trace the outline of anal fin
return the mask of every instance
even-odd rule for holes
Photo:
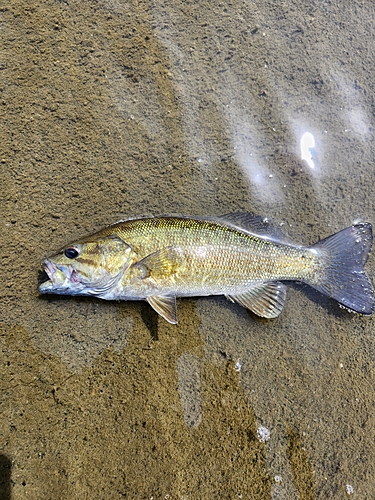
[[[227,295],[228,299],[235,301],[253,312],[260,317],[269,318],[276,318],[281,312],[283,308],[286,296],[286,286],[278,281],[269,283],[258,285],[251,288],[240,294]]]
[[[148,302],[154,310],[171,324],[177,324],[178,320],[177,319],[177,313],[176,296],[150,296],[146,298]]]

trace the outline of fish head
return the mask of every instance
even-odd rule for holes
[[[93,237],[70,244],[42,262],[42,266],[49,279],[39,285],[39,293],[48,293],[72,295],[100,295],[107,292],[115,286],[132,262],[133,253],[131,247],[116,235],[105,237]]]

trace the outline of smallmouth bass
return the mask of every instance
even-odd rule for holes
[[[375,302],[373,288],[363,269],[372,245],[372,227],[370,223],[355,224],[311,246],[303,247],[285,243],[275,235],[275,231],[266,220],[246,213],[236,213],[217,218],[198,218],[167,216],[121,221],[94,234],[70,244],[43,261],[42,265],[49,279],[39,285],[39,293],[94,296],[106,300],[146,300],[164,319],[173,324],[177,323],[176,297],[223,295],[249,309],[259,316],[274,319],[282,312],[286,296],[285,281],[297,281],[305,283],[337,301],[347,309],[367,315],[372,314]]]

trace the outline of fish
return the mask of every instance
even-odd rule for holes
[[[238,212],[220,217],[159,216],[155,217],[141,217],[120,221],[94,234],[71,243],[43,261],[42,267],[49,278],[38,286],[40,294],[54,294],[91,296],[106,300],[146,300],[155,311],[171,324],[178,323],[176,298],[223,295],[263,318],[276,318],[282,311],[286,297],[286,282],[292,281],[304,283],[333,299],[346,309],[370,316],[374,310],[374,291],[364,268],[373,242],[372,225],[368,221],[354,224],[310,246],[301,246],[290,243],[267,219],[248,213]]]

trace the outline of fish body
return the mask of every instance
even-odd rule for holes
[[[177,323],[176,297],[224,295],[246,307],[261,317],[272,318],[278,316],[282,310],[286,294],[285,281],[299,281],[307,284],[335,299],[346,308],[364,314],[371,314],[374,309],[374,297],[371,284],[363,269],[372,245],[372,229],[369,223],[356,224],[309,247],[288,244],[275,236],[275,232],[265,219],[242,213],[226,215],[221,219],[165,216],[161,217],[133,219],[116,223],[93,235],[74,242],[43,262],[43,267],[50,279],[38,286],[40,293],[52,293],[74,295],[89,295],[108,300],[147,300],[154,309],[170,323]]]

